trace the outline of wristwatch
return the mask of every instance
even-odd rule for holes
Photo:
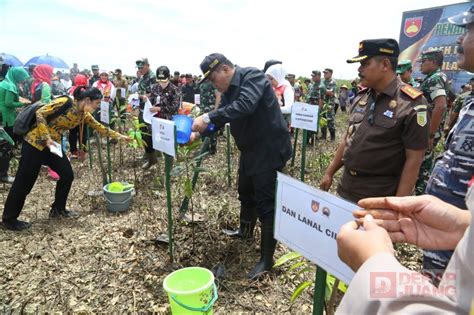
[[[208,114],[206,113],[202,115],[203,122],[207,124],[209,124],[211,121]]]

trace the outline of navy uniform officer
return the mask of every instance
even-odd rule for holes
[[[218,129],[230,122],[231,131],[240,152],[238,191],[241,203],[240,228],[235,234],[243,238],[248,238],[252,237],[257,215],[260,220],[262,228],[261,239],[261,259],[248,275],[250,279],[255,279],[272,268],[276,241],[273,237],[275,190],[277,172],[282,170],[291,156],[291,148],[290,135],[272,86],[263,72],[255,68],[234,66],[224,55],[215,53],[205,57],[200,66],[204,75],[202,81],[209,80],[218,91],[222,93],[221,104],[217,109],[196,118],[193,125],[193,131],[203,133],[206,129],[209,123],[215,124]]]
[[[398,43],[392,39],[376,39],[359,42],[359,55],[346,61],[350,63],[360,62],[359,73],[362,85],[368,87],[358,93],[350,110],[349,125],[345,136],[340,144],[333,160],[327,170],[320,184],[321,189],[328,190],[332,183],[332,178],[337,170],[345,166],[341,181],[337,190],[338,194],[344,198],[356,202],[363,198],[381,196],[402,196],[411,195],[417,178],[417,174],[425,151],[428,146],[429,132],[429,124],[427,110],[427,103],[421,92],[402,82],[396,75],[397,59],[399,52]]]

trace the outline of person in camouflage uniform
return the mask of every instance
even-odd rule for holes
[[[326,90],[323,99],[324,99],[323,112],[322,116],[327,119],[327,126],[321,127],[321,138],[326,141],[327,135],[327,129],[329,129],[331,142],[335,142],[335,125],[334,120],[335,120],[336,88],[337,84],[333,78],[332,80],[333,69],[327,68],[323,71],[324,75],[323,83]]]
[[[396,73],[404,83],[409,84],[417,89],[419,85],[412,76],[413,69],[412,68],[412,64],[410,60],[406,59],[398,62]]]
[[[20,95],[21,96],[29,100],[32,100],[31,86],[34,80],[32,76],[33,71],[36,66],[36,64],[30,64],[28,67],[29,78],[27,78],[24,82],[21,90]]]
[[[92,86],[95,82],[100,80],[99,67],[98,65],[93,65],[91,66],[92,74],[93,74],[89,79],[89,84],[91,88]]]
[[[321,71],[317,70],[313,70],[311,75],[311,79],[312,83],[308,87],[308,91],[306,97],[306,101],[310,104],[319,106],[319,111],[321,112],[323,108],[324,103],[323,102],[323,98],[326,93],[325,85],[321,81]],[[314,137],[317,133],[308,130],[308,144],[314,141]],[[321,125],[321,119],[320,122]]]
[[[210,81],[206,80],[199,85],[200,101],[199,107],[201,111],[201,114],[207,113],[213,110],[217,107],[217,103],[219,96],[217,89],[214,87]],[[212,133],[210,136],[210,144],[209,153],[213,155],[216,153],[217,145],[217,133]]]
[[[455,100],[453,104],[447,125],[444,130],[444,134],[446,138],[449,133],[451,129],[452,129],[458,118],[460,112],[463,107],[464,107],[466,98],[469,97],[474,97],[474,90],[471,89],[470,91],[467,91],[459,95]],[[470,81],[471,88],[474,84],[474,79],[473,77]]]
[[[156,77],[154,72],[150,70],[150,66],[147,58],[143,58],[136,61],[136,66],[141,74],[140,80],[138,82],[139,108],[140,111],[139,116],[139,123],[145,123],[143,119],[143,112],[146,101],[150,96],[152,87],[156,82]],[[146,160],[142,167],[143,169],[147,169],[153,165],[157,163],[157,155],[152,146],[145,146],[145,152]],[[146,137],[151,137],[151,125],[147,125],[147,127],[142,128],[143,138],[146,142]]]
[[[445,145],[446,150],[437,161],[434,167],[425,192],[461,209],[467,209],[467,193],[469,183],[473,177],[474,153],[474,95],[468,94],[464,99],[464,103],[457,106],[461,107],[458,119],[446,138]],[[457,41],[458,46],[457,53],[458,66],[461,69],[472,72],[474,71],[474,45],[472,39],[474,35],[474,4],[469,11],[448,19],[449,22],[458,26],[466,28],[467,32],[460,36]],[[435,285],[441,278],[443,273],[449,262],[453,252],[444,250],[427,250],[425,249],[423,253],[423,274],[431,276]],[[468,262],[472,265],[472,260]]]
[[[447,92],[448,88],[447,78],[445,74],[441,72],[441,67],[443,63],[443,52],[438,50],[430,50],[422,53],[420,60],[421,63],[420,68],[421,72],[426,75],[420,87],[420,88],[428,102],[431,114],[430,125],[430,143],[423,160],[415,187],[415,191],[416,195],[420,195],[425,194],[426,186],[432,169],[434,156],[434,149],[441,138],[445,122],[445,116],[447,105]]]

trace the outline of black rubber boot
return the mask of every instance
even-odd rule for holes
[[[254,230],[256,223],[257,218],[256,209],[254,208],[241,207],[240,218],[240,225],[239,229],[235,230],[223,229],[223,233],[231,237],[240,238],[245,240],[248,239],[252,239],[254,236]]]
[[[335,130],[330,130],[330,138],[331,142],[334,142],[335,140],[336,135],[335,134]]]
[[[262,222],[261,233],[261,258],[259,262],[249,273],[247,277],[251,280],[257,280],[266,273],[271,271],[273,264],[273,257],[275,250],[277,241],[274,238],[273,233],[274,227],[273,220],[266,220]]]
[[[327,136],[327,130],[326,128],[322,128],[321,131],[321,138],[319,139],[323,140],[326,140]]]

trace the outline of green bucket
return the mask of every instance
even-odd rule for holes
[[[171,312],[173,315],[184,314],[213,314],[213,306],[218,297],[217,290],[214,280],[214,276],[212,272],[207,269],[199,267],[189,267],[175,271],[167,276],[163,282],[163,286],[168,295],[171,307]]]

